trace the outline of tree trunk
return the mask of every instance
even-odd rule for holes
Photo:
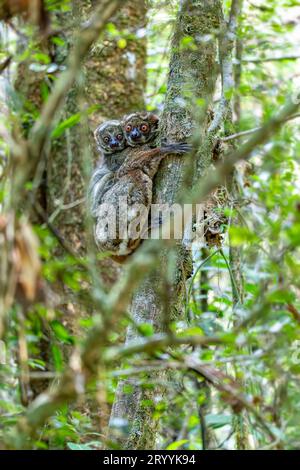
[[[216,42],[215,33],[218,33],[222,13],[220,0],[183,0],[176,21],[171,48],[170,68],[165,106],[161,120],[161,135],[168,141],[186,141],[191,135],[196,125],[192,100],[204,99],[208,104],[211,100],[215,84]],[[134,296],[131,307],[131,315],[136,323],[151,323],[156,332],[167,330],[169,322],[180,315],[183,307],[186,281],[191,273],[191,253],[179,244],[173,249],[163,248],[160,258],[160,264],[152,275],[146,278]],[[154,400],[159,394],[157,388],[144,390],[135,378],[119,382],[110,422],[111,430],[121,419],[129,423],[129,434],[119,437],[119,442],[124,448],[137,449],[154,449],[158,427],[158,420],[153,418]],[[174,203],[182,186],[183,165],[180,157],[172,156],[164,161],[156,178],[153,203]],[[198,164],[202,172],[212,162],[212,145],[210,141],[205,141],[199,153]],[[127,342],[138,338],[136,331],[130,326],[127,335]],[[154,374],[148,378],[156,383],[166,379],[164,374]],[[204,136],[208,124],[208,119],[204,117],[199,133]],[[192,38],[193,47],[184,47],[182,41],[185,36]],[[196,161],[188,162],[196,169]],[[173,266],[173,274],[170,278],[169,273]],[[129,384],[132,392],[125,390]]]

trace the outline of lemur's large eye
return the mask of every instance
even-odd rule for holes
[[[123,135],[122,134],[118,134],[117,136],[117,140],[122,141],[123,139]]]
[[[140,130],[144,133],[147,133],[149,129],[149,128],[148,124],[144,123],[140,126]]]
[[[106,143],[110,142],[108,141],[110,140],[108,136],[104,136],[106,137],[103,137],[103,141]]]
[[[125,126],[127,127],[125,128],[126,132],[130,132],[132,130],[132,126],[129,124]]]

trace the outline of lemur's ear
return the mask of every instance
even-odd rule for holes
[[[128,115],[124,115],[120,120],[120,126],[123,128],[128,117]]]
[[[150,124],[157,126],[159,121],[159,117],[153,113],[151,112],[142,112],[144,113],[140,113],[140,118],[143,120],[150,122]]]
[[[97,126],[93,133],[94,137],[94,138],[97,142],[99,139],[99,135],[101,130],[103,126],[107,121],[102,121],[104,122],[100,122]]]
[[[94,130],[93,135],[95,140],[97,141],[98,139],[98,131],[99,127],[98,127]]]
[[[152,113],[149,113],[148,116],[149,121],[154,125],[157,127],[159,122],[159,117],[156,115]]]

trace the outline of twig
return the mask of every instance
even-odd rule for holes
[[[188,308],[189,302],[193,286],[195,279],[197,275],[201,269],[206,263],[208,261],[220,251],[221,250],[217,249],[204,259],[198,266],[191,279],[189,287],[187,294],[186,305],[186,307],[185,314],[187,318]]]
[[[244,131],[227,136],[221,138],[222,141],[225,142],[233,140],[250,135],[260,130],[262,128],[260,127],[255,127],[255,128]],[[300,114],[298,113],[289,117],[286,121],[287,122],[291,120],[296,119],[300,117]]]
[[[73,250],[71,246],[67,244],[65,240],[58,230],[58,229],[53,226],[49,219],[47,215],[43,210],[41,206],[36,202],[34,208],[36,212],[41,218],[48,228],[58,241],[62,248],[71,256],[76,259],[79,255]]]
[[[171,369],[181,369],[185,367],[183,363],[177,360],[170,361],[154,360],[148,360],[146,361],[140,361],[139,366],[135,367],[133,363],[133,367],[129,368],[112,371],[109,375],[113,377],[123,377],[128,376],[137,375],[144,372],[148,372],[152,370]],[[209,361],[205,361],[199,360],[199,364],[206,366],[213,366],[217,367],[221,364],[238,364],[240,363],[244,365],[263,358],[267,355],[266,351],[256,355],[240,355],[223,358],[216,359]]]
[[[204,346],[222,344],[227,341],[220,336],[214,336],[208,337],[199,335],[183,337],[173,336],[162,334],[156,334],[145,340],[135,341],[124,346],[111,348],[108,349],[105,354],[105,360],[109,362],[113,360],[118,360],[121,358],[127,357],[141,352],[151,354],[155,351],[159,350],[163,350],[171,346],[181,345]]]
[[[85,202],[85,198],[81,198],[68,204],[62,204],[57,207],[49,217],[49,220],[52,224],[61,211],[72,209],[84,203]]]
[[[260,130],[260,127],[255,127],[255,128],[244,131],[227,136],[221,138],[221,139],[223,142],[227,142],[239,138],[250,135]]]
[[[237,18],[240,13],[241,5],[241,0],[232,0],[229,20],[228,25],[224,27],[224,32],[220,36],[219,40],[220,60],[222,84],[222,97],[220,103],[213,120],[208,130],[208,135],[214,135],[220,128],[227,114],[230,110],[231,102],[231,97],[234,87],[234,79],[232,55],[236,35],[237,25]]]
[[[239,299],[238,300],[239,304],[243,303],[241,301],[240,294],[238,288],[236,284],[236,281],[233,274],[231,267],[223,250],[224,249],[220,249],[220,253],[224,260],[228,271],[230,276],[231,284],[232,288],[232,292],[233,298]]]
[[[3,71],[10,65],[12,58],[12,56],[8,56],[4,61],[0,63],[0,73],[1,75]]]
[[[222,449],[225,443],[234,435],[235,431],[236,430],[231,430],[229,434],[227,436],[222,442],[217,445],[218,446],[209,450],[215,450]]]
[[[276,57],[254,58],[248,58],[242,59],[242,62],[247,63],[260,63],[269,62],[291,60],[296,60],[300,59],[300,55],[294,55],[293,54],[289,55]]]

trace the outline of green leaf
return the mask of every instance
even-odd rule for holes
[[[59,123],[57,127],[53,130],[51,134],[52,138],[57,138],[61,136],[65,131],[65,130],[70,128],[74,126],[80,122],[81,115],[78,113],[76,114],[75,114],[63,121]]]
[[[118,40],[117,43],[118,47],[121,49],[125,49],[127,45],[127,43],[126,39],[122,38]]]
[[[60,350],[56,345],[52,345],[51,349],[52,351],[52,355],[55,368],[55,369],[57,372],[61,372],[63,369],[63,359],[62,354]]]
[[[270,303],[274,302],[279,303],[283,303],[283,304],[287,303],[291,303],[293,302],[295,298],[295,294],[292,292],[285,290],[281,289],[277,289],[267,295],[267,299]]]
[[[176,450],[178,449],[183,445],[189,442],[187,439],[181,439],[183,440],[176,441],[171,444],[168,446],[167,446],[166,450]]]
[[[232,422],[232,418],[230,415],[220,414],[208,414],[205,418],[206,425],[214,429],[217,429],[222,427],[226,425],[230,425]]]
[[[178,336],[184,336],[182,337],[189,336],[194,336],[198,335],[199,336],[203,336],[204,334],[202,328],[198,327],[194,326],[196,327],[191,327],[184,330],[179,333]]]
[[[36,53],[32,56],[32,60],[33,59],[41,63],[45,64],[49,64],[51,61],[50,57],[46,54],[39,52],[40,53]]]
[[[230,227],[229,231],[230,235],[231,244],[234,246],[238,246],[242,245],[246,243],[258,243],[259,239],[257,235],[246,227]]]
[[[139,330],[142,335],[148,337],[153,335],[154,333],[153,325],[149,323],[143,323],[139,325]]]
[[[70,442],[68,442],[67,445],[71,450],[92,450],[94,449],[87,444],[78,444]]]
[[[65,45],[65,41],[61,38],[56,36],[54,37],[52,37],[51,40],[55,45],[62,47]]]
[[[72,344],[73,344],[74,340],[72,336],[70,335],[68,331],[59,321],[55,320],[51,322],[51,325],[52,329],[55,334],[56,338],[65,343]]]

